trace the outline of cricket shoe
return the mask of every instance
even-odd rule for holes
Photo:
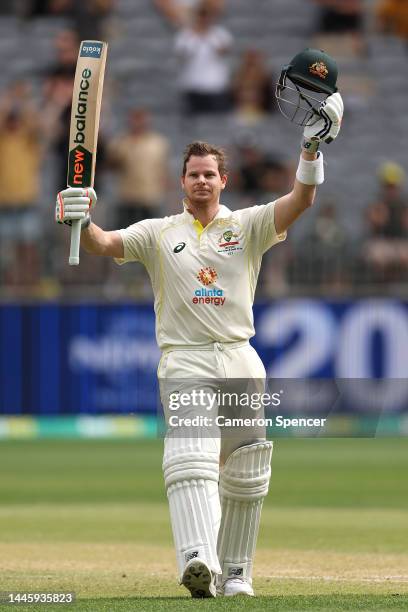
[[[217,594],[227,596],[253,596],[255,595],[251,585],[247,582],[239,578],[230,578],[217,588]]]
[[[187,564],[184,570],[181,583],[184,586],[190,591],[193,598],[209,598],[216,597],[215,577],[205,562],[197,558],[192,558]]]

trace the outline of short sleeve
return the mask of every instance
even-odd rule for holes
[[[121,265],[130,262],[140,262],[146,266],[148,261],[151,261],[152,256],[156,248],[157,240],[157,232],[159,229],[161,219],[147,219],[134,224],[125,229],[120,229],[119,232],[121,236],[124,248],[124,258],[115,258],[115,262]]]
[[[249,229],[252,241],[252,245],[261,255],[273,246],[285,240],[287,236],[286,232],[277,235],[274,220],[274,213],[276,201],[263,205],[257,205],[242,211],[245,215],[249,224]]]

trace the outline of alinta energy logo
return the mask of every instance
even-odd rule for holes
[[[196,305],[201,304],[219,306],[223,306],[226,300],[223,290],[215,288],[208,288],[216,282],[218,275],[214,267],[206,267],[200,269],[196,276],[196,277],[204,287],[194,290],[194,296],[192,299],[192,303]]]
[[[216,281],[218,276],[216,270],[211,267],[201,268],[197,275],[197,278],[203,285],[208,286],[212,284]]]

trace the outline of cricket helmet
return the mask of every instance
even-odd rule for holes
[[[322,50],[307,48],[295,56],[288,65],[283,67],[276,88],[276,98],[279,109],[283,115],[291,121],[299,125],[313,125],[320,117],[318,110],[322,102],[330,95],[337,91],[336,85],[338,73],[337,65],[334,59]]]

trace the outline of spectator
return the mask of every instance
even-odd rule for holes
[[[180,78],[180,84],[186,113],[190,114],[199,113],[212,113],[229,111],[231,107],[230,82],[230,72],[227,60],[227,56],[232,46],[232,36],[225,28],[214,24],[217,13],[204,2],[200,4],[195,13],[192,25],[180,31],[176,36],[175,49],[181,63]]]
[[[232,80],[232,90],[234,105],[239,119],[247,123],[252,123],[262,118],[275,109],[274,103],[273,78],[267,66],[262,52],[256,49],[247,49],[242,56],[241,61]]]
[[[380,188],[379,199],[367,208],[367,219],[368,235],[363,247],[363,258],[366,268],[366,272],[369,282],[375,283],[388,282],[403,282],[408,280],[408,246],[406,238],[408,230],[408,200],[403,191],[403,187],[405,180],[405,173],[401,166],[393,162],[387,162],[380,167],[378,175]]]
[[[360,55],[365,52],[365,42],[363,37],[364,17],[364,0],[314,0],[320,7],[319,15],[317,25],[317,29],[321,35],[317,44],[328,52],[336,56],[353,54]]]
[[[79,43],[78,33],[73,29],[64,29],[59,32],[54,39],[55,55],[56,58],[54,66],[53,65],[54,70],[64,70],[68,73],[74,74],[78,55]]]
[[[167,162],[169,150],[169,145],[166,138],[152,129],[150,123],[150,117],[147,111],[143,109],[133,109],[129,115],[129,131],[113,141],[107,149],[109,162],[118,175],[119,181],[119,202],[115,226],[124,228],[143,219],[161,216],[167,190],[170,183],[170,174]]]
[[[301,242],[301,249],[295,247],[293,259],[290,268],[291,283],[295,285],[308,285],[323,288],[327,291],[338,293],[349,287],[351,283],[351,272],[353,265],[353,256],[348,242],[346,230],[338,220],[335,207],[330,201],[319,207],[312,229]]]
[[[116,0],[88,0],[85,2],[82,0],[74,0],[74,9],[73,13],[74,27],[78,37],[82,40],[90,39],[103,40],[109,38],[109,21],[115,5]]]
[[[73,27],[79,40],[94,39],[104,39],[106,32],[106,20],[110,16],[116,0],[88,0],[85,2],[81,0],[24,0],[24,4],[20,6],[19,11],[22,16],[26,18],[47,17],[63,17],[70,18]]]
[[[23,6],[24,15],[29,18],[35,17],[52,16],[72,16],[74,4],[74,0],[28,0]]]
[[[257,146],[253,137],[245,135],[240,140],[236,148],[235,159],[235,169],[232,175],[232,180],[233,188],[243,196],[246,204],[251,205],[257,201],[266,198],[272,200],[281,195],[287,190],[290,179],[290,169],[286,163],[279,157],[270,153],[265,153]]]
[[[40,117],[39,112],[32,102],[29,85],[22,81],[13,85],[3,96],[0,102],[0,157],[2,161],[0,167],[0,198],[1,282],[15,286],[36,285],[39,280],[40,268],[38,243],[41,233],[41,228],[38,207],[40,184],[40,168],[43,150],[40,141]]]
[[[154,0],[156,7],[168,22],[168,23],[177,28],[187,27],[192,22],[194,11],[201,2],[201,0]],[[224,5],[224,0],[206,0],[206,5],[218,15],[221,13]]]
[[[271,201],[281,196],[289,190],[289,186],[293,181],[295,174],[295,169],[289,164],[279,155],[272,153],[268,153],[265,158],[264,169],[261,185],[263,194],[267,201]]]
[[[378,26],[381,31],[392,34],[401,38],[406,42],[408,42],[408,4],[406,1],[396,0],[381,0],[377,6],[376,13]]]
[[[240,137],[236,147],[234,169],[232,173],[231,180],[232,186],[235,190],[240,192],[248,203],[250,200],[255,201],[260,198],[262,191],[262,182],[266,161],[264,152],[257,146],[254,138],[249,135],[245,135]]]

